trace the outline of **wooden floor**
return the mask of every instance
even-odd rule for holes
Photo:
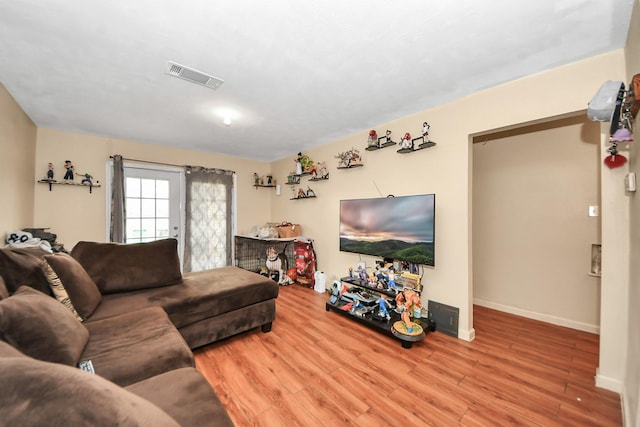
[[[474,310],[475,340],[470,343],[435,332],[409,349],[403,349],[398,341],[375,332],[337,313],[324,311],[326,296],[296,285],[281,288],[277,304],[277,318],[270,333],[263,334],[259,329],[195,350],[197,368],[206,376],[237,426],[397,426],[448,425],[622,426],[619,395],[594,387],[594,377],[598,359],[598,336],[519,317],[476,306]]]

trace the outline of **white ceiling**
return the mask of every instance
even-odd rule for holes
[[[216,1],[118,0],[98,1],[45,0],[0,0],[0,80],[37,126],[213,152],[270,162],[352,134],[362,133],[364,145],[369,128],[514,79],[625,46],[633,0],[541,0],[524,2],[511,0],[324,0]],[[169,60],[224,79],[217,91],[166,75]],[[233,123],[229,128],[223,124],[221,110],[229,110]]]

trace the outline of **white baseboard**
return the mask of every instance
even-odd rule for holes
[[[469,342],[473,341],[475,338],[475,329],[471,328],[470,330],[459,330],[458,333],[458,338]]]
[[[601,333],[599,325],[594,325],[555,316],[530,311],[510,306],[489,301],[478,298],[474,298],[474,304],[485,307],[524,317],[549,323],[556,325],[597,334]]]
[[[620,380],[609,377],[604,376],[599,373],[599,368],[596,369],[595,384],[596,386],[608,390],[621,394],[621,403],[623,400],[622,396],[623,388],[623,384]]]

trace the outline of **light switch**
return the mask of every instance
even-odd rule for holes
[[[590,207],[589,205],[588,213],[590,217],[598,217],[599,215],[599,206],[595,205],[591,205]]]

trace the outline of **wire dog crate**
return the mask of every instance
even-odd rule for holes
[[[278,253],[284,253],[287,259],[288,267],[295,267],[294,244],[295,238],[282,238],[266,239],[244,236],[235,236],[234,264],[243,269],[255,272],[260,272],[261,268],[266,266],[267,248],[274,247]]]

